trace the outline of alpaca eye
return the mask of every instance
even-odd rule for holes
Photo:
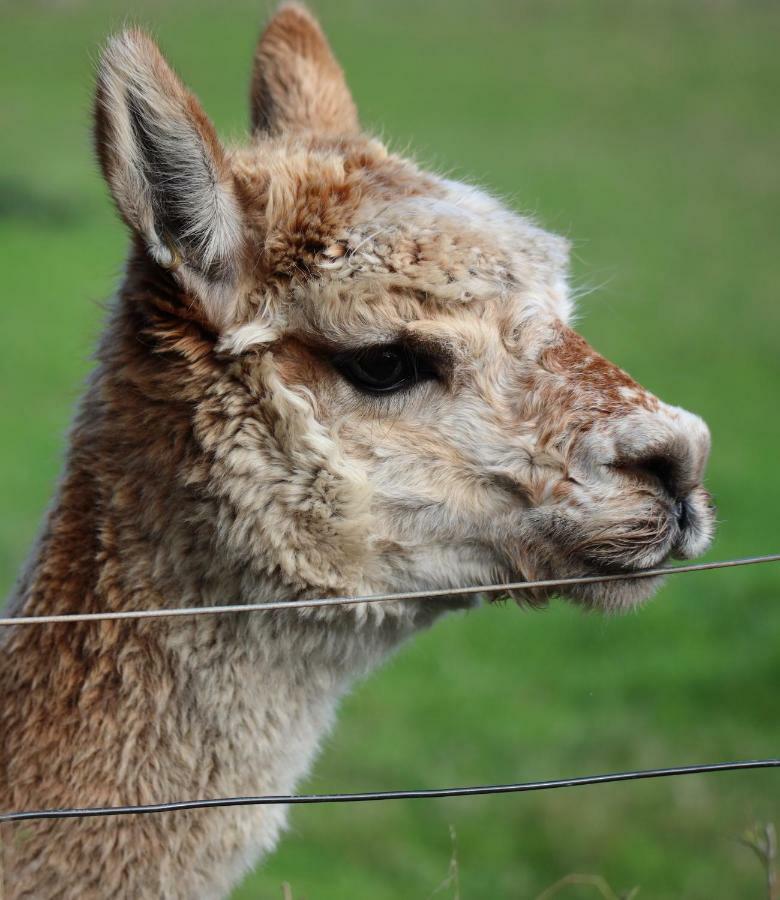
[[[334,358],[334,364],[341,374],[357,388],[368,393],[389,393],[401,390],[433,375],[428,365],[416,355],[401,345],[390,345],[379,345],[341,354]]]

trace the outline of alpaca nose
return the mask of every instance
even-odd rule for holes
[[[692,491],[701,484],[710,449],[710,437],[708,428],[700,418],[688,412],[671,407],[663,407],[655,414],[623,431],[615,443],[615,459],[611,467],[654,486],[674,502],[678,520],[684,520],[686,513],[685,500]]]

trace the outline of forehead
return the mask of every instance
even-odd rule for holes
[[[550,286],[565,277],[568,251],[565,241],[544,231],[529,220],[512,212],[485,192],[455,181],[435,179],[430,189],[411,196],[396,198],[380,205],[370,200],[361,207],[359,219],[347,228],[342,250],[333,259],[323,262],[326,269],[346,276],[380,279],[398,287],[407,287],[427,296],[433,304],[450,305],[521,295],[543,301]]]
[[[378,142],[368,141],[357,144],[322,144],[311,147],[274,147],[265,164],[266,202],[263,218],[263,252],[275,256],[267,261],[267,269],[279,271],[288,268],[297,315],[319,320],[319,325],[353,322],[354,328],[389,330],[414,320],[431,317],[457,318],[466,308],[492,306],[503,313],[524,317],[537,313],[567,320],[570,312],[566,278],[568,243],[513,212],[481,189],[419,171],[410,161],[388,154]]]

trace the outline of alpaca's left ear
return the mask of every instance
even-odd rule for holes
[[[177,277],[199,297],[213,321],[223,322],[231,315],[226,298],[237,275],[242,239],[242,216],[228,162],[213,127],[193,95],[181,84],[151,39],[140,31],[128,31],[111,40],[102,55],[97,86],[95,113],[95,141],[101,167],[123,219],[143,240],[152,259],[163,267],[176,270]]]
[[[256,132],[279,133],[289,131],[310,131],[322,134],[342,135],[360,131],[356,108],[342,71],[317,21],[301,3],[286,2],[270,20],[257,45],[252,76],[250,99],[252,128]]]

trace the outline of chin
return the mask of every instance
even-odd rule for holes
[[[610,613],[627,612],[641,605],[652,597],[665,582],[666,576],[657,575],[640,578],[629,578],[603,582],[570,586],[561,597],[587,609]]]

